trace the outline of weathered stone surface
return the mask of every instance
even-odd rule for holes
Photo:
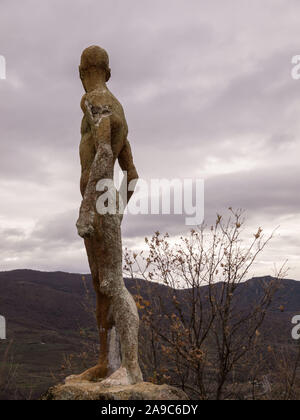
[[[123,280],[121,224],[124,213],[117,207],[116,211],[108,213],[98,211],[97,203],[100,196],[106,202],[106,190],[98,191],[98,181],[111,181],[111,188],[109,194],[116,198],[116,202],[124,204],[122,210],[126,207],[133,192],[132,188],[125,199],[114,186],[113,179],[115,162],[118,161],[121,169],[127,173],[125,191],[131,182],[139,178],[134,164],[130,145],[127,137],[128,129],[123,107],[107,87],[106,82],[110,79],[109,57],[105,50],[97,46],[91,46],[84,50],[79,66],[80,76],[85,92],[81,102],[83,117],[81,128],[80,159],[82,168],[80,184],[82,199],[77,227],[78,233],[84,240],[97,300],[96,309],[96,316],[99,330],[100,352],[98,364],[79,375],[70,377],[74,381],[88,380],[93,381],[107,378],[115,385],[134,384],[143,380],[138,361],[138,340],[139,318],[137,309],[133,298],[126,288]]]
[[[50,389],[42,398],[42,400],[188,400],[187,395],[182,390],[166,385],[157,385],[147,382],[143,382],[133,385],[128,385],[109,387],[102,385],[101,382],[97,383],[93,383],[88,381],[76,382],[67,381],[65,384],[58,385]]]

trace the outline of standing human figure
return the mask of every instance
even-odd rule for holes
[[[96,188],[98,181],[108,179],[113,181],[114,167],[117,158],[122,170],[127,172],[127,185],[139,177],[134,165],[130,145],[127,138],[128,128],[122,106],[105,85],[110,77],[109,59],[106,51],[97,46],[91,46],[83,51],[79,68],[81,81],[86,92],[81,101],[81,107],[84,114],[81,127],[80,157],[82,170],[80,183],[81,193],[83,198],[77,223],[78,233],[84,240],[97,299],[96,312],[100,342],[100,354],[98,364],[79,375],[74,375],[68,379],[77,380],[103,381],[110,385],[131,384],[142,381],[142,376],[138,361],[138,339],[139,317],[134,299],[125,287],[122,270],[122,251],[121,228],[122,215],[118,211],[114,214],[97,214],[96,203],[101,194]],[[115,191],[118,202],[120,193]],[[128,193],[129,200],[133,192]]]

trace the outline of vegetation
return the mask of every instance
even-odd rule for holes
[[[126,252],[124,261],[129,278],[125,279],[126,285],[135,297],[141,318],[140,339],[140,359],[145,379],[157,383],[167,383],[183,388],[192,399],[270,399],[295,400],[300,399],[300,343],[291,339],[291,320],[294,315],[299,314],[300,282],[283,279],[285,273],[281,270],[275,277],[254,278],[250,279],[254,263],[272,237],[264,237],[261,228],[255,232],[251,242],[241,240],[245,237],[243,214],[231,212],[230,221],[225,221],[219,215],[214,226],[191,231],[189,236],[181,238],[177,245],[166,235],[162,236],[157,232],[147,243],[148,251],[138,254]],[[78,373],[95,364],[98,354],[98,336],[94,312],[95,300],[91,277],[65,273],[45,273],[27,270],[17,270],[13,272],[0,273],[1,301],[1,313],[5,313],[9,322],[8,339],[0,344],[0,399],[36,399],[52,385],[62,381],[69,374]]]
[[[142,315],[143,324],[141,356],[144,362],[144,368],[152,380],[159,382],[167,381],[185,390],[193,399],[264,399],[273,397],[287,399],[296,398],[295,389],[300,380],[298,367],[300,353],[293,354],[294,359],[279,357],[279,353],[266,344],[263,333],[263,325],[275,293],[279,289],[284,273],[282,269],[275,277],[247,285],[251,290],[245,291],[244,283],[252,266],[272,237],[265,238],[260,227],[253,235],[253,239],[246,245],[241,239],[244,223],[242,212],[234,212],[230,208],[231,216],[227,222],[219,215],[215,224],[208,231],[204,227],[191,231],[189,237],[181,238],[179,243],[172,245],[168,235],[161,236],[158,231],[150,240],[146,239],[148,252],[140,254],[125,252],[125,268],[132,278],[141,277],[150,282],[160,282],[167,286],[168,298],[148,293],[147,300],[138,292],[136,296],[137,303]]]

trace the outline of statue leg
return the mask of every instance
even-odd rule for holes
[[[96,316],[99,334],[100,346],[100,350],[99,359],[97,365],[85,371],[79,375],[73,375],[67,378],[69,380],[77,380],[98,381],[104,379],[120,367],[120,352],[119,345],[111,309],[112,302],[112,298],[100,292],[99,282],[102,276],[100,271],[101,267],[99,260],[101,257],[101,238],[97,237],[89,239],[85,239],[85,244],[94,287],[96,295]]]
[[[139,317],[136,305],[134,299],[125,286],[123,278],[122,265],[122,253],[121,230],[120,225],[121,217],[117,215],[110,215],[102,217],[103,241],[103,250],[101,262],[102,266],[101,274],[104,276],[100,279],[100,292],[112,299],[112,312],[115,326],[120,337],[121,349],[121,367],[105,380],[102,383],[110,386],[132,384],[139,382],[143,380],[138,361],[138,341]]]
[[[124,287],[121,293],[113,299],[114,315],[115,324],[120,336],[122,361],[121,369],[113,374],[108,380],[112,385],[116,385],[128,382],[128,383],[132,384],[140,382],[143,380],[138,361],[138,341],[139,321],[139,317],[136,305],[134,299],[125,286]]]
[[[107,215],[97,219],[95,233],[91,239],[86,239],[85,243],[97,298],[97,306],[96,310],[100,340],[100,352],[99,363],[94,367],[84,372],[80,375],[73,375],[67,380],[81,380],[98,381],[105,378],[102,383],[109,386],[134,384],[143,380],[138,361],[138,341],[139,319],[137,308],[134,299],[126,288],[123,280],[122,263],[122,248],[120,223],[122,218],[118,215]],[[120,359],[119,341],[121,346],[121,357]]]

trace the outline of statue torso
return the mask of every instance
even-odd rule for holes
[[[123,147],[128,135],[128,128],[124,112],[122,107],[118,100],[114,96],[107,88],[100,90],[96,90],[90,93],[84,95],[81,101],[81,107],[84,113],[86,113],[85,102],[88,99],[95,107],[104,105],[108,107],[111,113],[109,117],[111,126],[111,145],[114,157],[116,159]],[[80,158],[82,171],[80,187],[83,196],[88,181],[90,169],[95,157],[96,151],[96,147],[94,139],[92,135],[91,128],[86,115],[83,116],[81,127]]]

